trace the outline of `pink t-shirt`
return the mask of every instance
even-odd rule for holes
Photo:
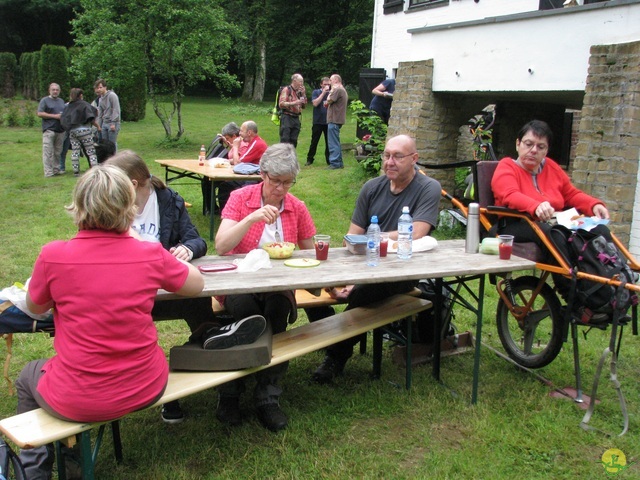
[[[95,230],[82,230],[70,241],[55,241],[44,246],[35,264],[29,290],[30,298],[37,304],[45,304],[53,299],[56,333],[54,339],[55,356],[48,360],[44,367],[45,373],[38,385],[38,391],[52,408],[64,416],[79,421],[102,421],[114,419],[147,405],[163,390],[168,378],[168,367],[165,355],[157,342],[157,331],[150,314],[158,288],[174,292],[184,285],[188,275],[188,267],[176,259],[158,243],[141,242],[125,234]]]
[[[283,240],[297,244],[301,241],[313,237],[317,231],[310,214],[304,203],[293,195],[286,193],[284,200],[283,209],[280,215],[283,233]],[[239,222],[251,213],[262,207],[262,183],[241,188],[232,192],[228,201],[222,212],[222,218],[230,219]],[[259,247],[259,243],[266,224],[261,221],[253,224],[240,242],[229,254],[243,254]]]

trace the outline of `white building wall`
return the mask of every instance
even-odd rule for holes
[[[584,91],[587,74],[590,45],[620,43],[640,40],[640,3],[617,7],[590,9],[583,7],[546,11],[544,15],[528,18],[517,15],[526,12],[537,12],[538,0],[486,0],[476,3],[472,0],[451,1],[449,6],[383,15],[383,0],[377,0],[372,53],[372,67],[383,67],[390,73],[402,61],[434,59],[434,91]],[[495,20],[497,16],[501,20],[469,26],[453,26],[439,30],[416,32],[417,29],[483,19]]]

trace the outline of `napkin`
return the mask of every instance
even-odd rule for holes
[[[264,249],[253,249],[242,259],[237,259],[232,262],[238,266],[237,271],[240,272],[253,272],[263,268],[273,268],[268,254]]]
[[[437,240],[430,236],[425,236],[412,242],[412,252],[418,252],[427,251],[437,247]],[[390,239],[388,247],[388,252],[397,252],[397,240],[391,241]]]

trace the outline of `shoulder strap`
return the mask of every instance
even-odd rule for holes
[[[10,466],[14,467],[13,468],[15,480],[27,480],[26,473],[22,464],[19,458],[6,442],[0,439],[0,479],[4,480],[8,480],[11,478],[10,471]]]

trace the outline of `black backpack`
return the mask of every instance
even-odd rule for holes
[[[550,238],[571,266],[581,272],[587,273],[610,279],[616,277],[619,281],[635,283],[638,275],[631,271],[624,257],[613,243],[608,241],[602,234],[608,232],[604,226],[598,226],[590,231],[581,229],[575,230],[570,230],[560,225],[556,225],[551,228]],[[637,304],[638,300],[637,295],[626,289],[620,289],[620,304],[616,304],[616,287],[584,279],[576,279],[576,297],[577,301],[594,311],[609,312],[614,308],[625,311],[632,305]]]
[[[20,460],[13,450],[0,437],[0,480],[26,480],[26,474],[23,466]]]

